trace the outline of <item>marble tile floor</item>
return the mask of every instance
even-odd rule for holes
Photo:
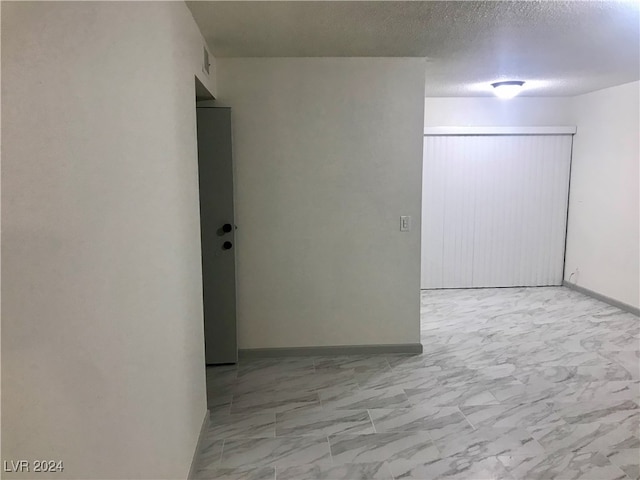
[[[425,352],[420,355],[386,355],[242,360],[238,365],[207,368],[208,396],[211,422],[196,469],[197,480],[353,480],[374,479],[545,480],[549,479],[640,480],[640,323],[637,317],[563,287],[423,291],[421,297],[421,337]]]

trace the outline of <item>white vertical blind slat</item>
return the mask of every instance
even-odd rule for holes
[[[572,135],[476,135],[461,136],[426,136],[424,144],[423,193],[423,217],[422,288],[444,288],[560,285],[562,280]]]

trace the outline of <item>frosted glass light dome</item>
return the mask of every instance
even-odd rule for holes
[[[494,92],[497,97],[504,99],[509,99],[513,98],[520,93],[525,82],[523,81],[503,81],[497,82],[491,84],[494,89]]]

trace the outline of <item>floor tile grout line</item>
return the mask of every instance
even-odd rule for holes
[[[445,458],[442,453],[441,449],[439,448],[430,432],[427,430],[424,431],[429,438],[434,447],[438,453],[439,460]]]
[[[369,417],[369,419],[373,428],[374,432],[374,433],[378,433],[374,422],[370,412],[370,409],[367,409],[367,413]]]
[[[626,471],[622,469],[622,467],[614,463],[605,452],[606,451],[601,450],[596,453],[602,454],[601,455],[606,458],[610,465],[611,465],[617,468],[625,474],[626,478],[626,480],[636,480],[632,478],[631,478]]]
[[[387,365],[387,366],[392,373],[393,371],[393,370],[390,363],[387,355],[385,355],[384,358],[385,362]]]
[[[468,418],[464,413],[460,405],[457,405],[456,407],[461,414],[465,419],[471,426],[476,432],[478,429]]]
[[[330,436],[328,435],[324,438],[326,438],[328,447],[329,449],[329,453],[331,460],[332,465],[337,465],[334,458],[331,447]]]
[[[222,445],[220,455],[218,462],[218,466],[221,467],[222,467],[222,461],[226,439],[222,439]]]
[[[389,472],[391,479],[391,480],[395,480],[395,477],[392,470],[390,465],[388,461],[385,461],[384,463],[386,467],[388,472]]]
[[[273,416],[274,420],[273,425],[273,438],[278,438],[277,433],[277,420],[278,414],[277,412],[273,412]]]
[[[233,401],[235,397],[235,393],[232,393],[231,396],[230,403],[229,401],[228,414],[230,415],[232,414],[233,402]]]

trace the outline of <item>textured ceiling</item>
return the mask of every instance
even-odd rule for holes
[[[307,57],[330,56],[380,57],[426,57],[426,96],[478,96],[491,94],[488,83],[500,79],[521,79],[527,81],[523,95],[541,96],[574,95],[636,80],[640,77],[640,0],[576,1],[358,1],[350,2],[256,1],[187,2],[214,55],[218,57]]]

